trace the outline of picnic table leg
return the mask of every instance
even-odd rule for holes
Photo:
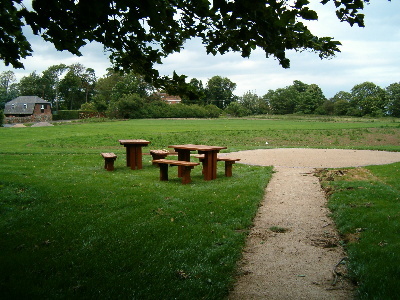
[[[129,165],[128,165],[132,170],[136,169],[137,162],[136,151],[136,147],[130,145],[129,147],[128,145],[129,151]]]
[[[203,170],[204,180],[212,180],[217,178],[217,152],[213,151],[205,151],[201,154],[204,154]]]
[[[131,168],[132,170],[137,169],[142,169],[142,150],[141,146],[135,145],[130,145],[126,147],[127,149],[127,166]]]
[[[142,147],[138,145],[137,145],[133,148],[135,148],[135,154],[136,168],[138,169],[142,169]]]
[[[215,151],[211,151],[211,166],[212,164],[211,171],[211,175],[212,179],[216,179],[217,177],[217,152]]]
[[[199,161],[202,165],[202,174],[204,175],[205,174],[204,161],[204,156],[203,158],[199,158]]]
[[[181,161],[190,161],[190,150],[182,149],[175,149],[178,154],[178,160]],[[182,177],[183,175],[183,168],[182,166],[178,166],[178,177]]]
[[[126,150],[126,166],[129,167],[130,167],[130,147],[126,145],[124,145]]]

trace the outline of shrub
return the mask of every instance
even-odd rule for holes
[[[170,117],[171,113],[171,105],[168,104],[163,101],[155,101],[146,105],[143,109],[143,118],[163,118]]]
[[[53,114],[53,120],[64,120],[79,119],[79,112],[81,111],[75,110],[59,110],[58,112]]]
[[[251,114],[251,112],[238,102],[232,102],[226,107],[225,111],[226,113],[236,117],[241,117],[246,116]]]
[[[214,105],[208,104],[210,105],[206,105],[205,108],[207,113],[207,117],[210,118],[217,118],[221,115],[222,111],[221,109]]]
[[[2,127],[4,122],[4,115],[3,110],[0,110],[0,127]]]
[[[170,116],[168,117],[181,118],[205,118],[210,117],[210,114],[208,110],[203,106],[201,106],[197,104],[192,105],[178,104],[172,104],[174,105],[170,105],[170,112],[169,110]]]
[[[91,102],[86,102],[88,103],[84,103],[81,105],[81,109],[82,111],[93,112],[97,111],[95,103]]]
[[[140,119],[147,118],[216,118],[220,116],[221,110],[214,105],[203,106],[196,104],[192,105],[180,104],[168,104],[162,101],[154,101],[146,104],[143,99],[136,94],[132,94],[120,99],[120,100],[109,105],[108,114],[110,118]]]
[[[350,103],[348,101],[344,100],[339,100],[334,103],[334,113],[335,115],[344,116],[349,114],[350,107]]]
[[[109,117],[114,118],[132,119],[143,118],[143,110],[144,103],[143,99],[139,95],[135,94],[130,94],[126,95],[119,100],[110,104],[108,112]]]

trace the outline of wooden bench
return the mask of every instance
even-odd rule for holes
[[[160,150],[150,150],[150,155],[151,153],[152,157],[153,160],[164,159],[168,156],[169,152],[168,151]],[[158,164],[153,162],[153,165],[157,165]]]
[[[104,158],[105,162],[104,168],[108,170],[106,171],[113,171],[114,169],[114,161],[116,160],[117,156],[113,153],[101,153],[101,156]]]
[[[158,165],[160,169],[160,180],[163,181],[168,181],[168,165],[173,166],[181,166],[182,168],[182,184],[186,184],[191,182],[190,172],[194,167],[195,166],[199,165],[199,163],[184,161],[174,160],[161,159],[157,159],[159,160],[153,160],[153,163],[159,164]]]
[[[224,157],[217,157],[217,161],[224,161],[225,163],[225,176],[227,177],[231,177],[232,175],[232,165],[238,161],[240,161],[240,159]],[[203,162],[204,158],[204,155],[201,154],[199,155],[194,156],[199,159],[200,162]]]

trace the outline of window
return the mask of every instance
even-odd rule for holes
[[[45,107],[45,105],[41,105],[41,113],[44,113]]]
[[[16,108],[15,107],[14,103],[13,105],[12,103],[12,109]]]
[[[26,108],[27,110],[27,104],[23,104],[25,110]]]

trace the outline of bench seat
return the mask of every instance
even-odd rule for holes
[[[232,165],[238,161],[240,161],[240,159],[234,158],[230,158],[221,156],[217,156],[217,161],[224,161],[225,163],[225,176],[227,177],[231,177],[232,175]],[[203,155],[205,154],[202,154],[194,156],[199,159],[200,162],[203,162],[205,156]]]
[[[199,163],[184,161],[174,160],[160,159],[156,159],[158,160],[154,160],[151,162],[158,164],[158,165],[160,169],[160,180],[163,181],[168,181],[168,165],[173,166],[178,166],[182,167],[182,184],[186,184],[191,182],[190,172],[194,167],[195,166],[199,165]]]
[[[106,171],[113,171],[114,169],[114,163],[117,157],[118,156],[113,153],[101,153],[101,156],[104,158],[105,162],[104,168],[108,170]]]
[[[167,154],[171,154],[167,151],[161,150],[150,150],[150,155],[152,155],[152,158],[153,160],[164,159],[169,155]],[[158,164],[153,162],[153,165],[157,165]]]

